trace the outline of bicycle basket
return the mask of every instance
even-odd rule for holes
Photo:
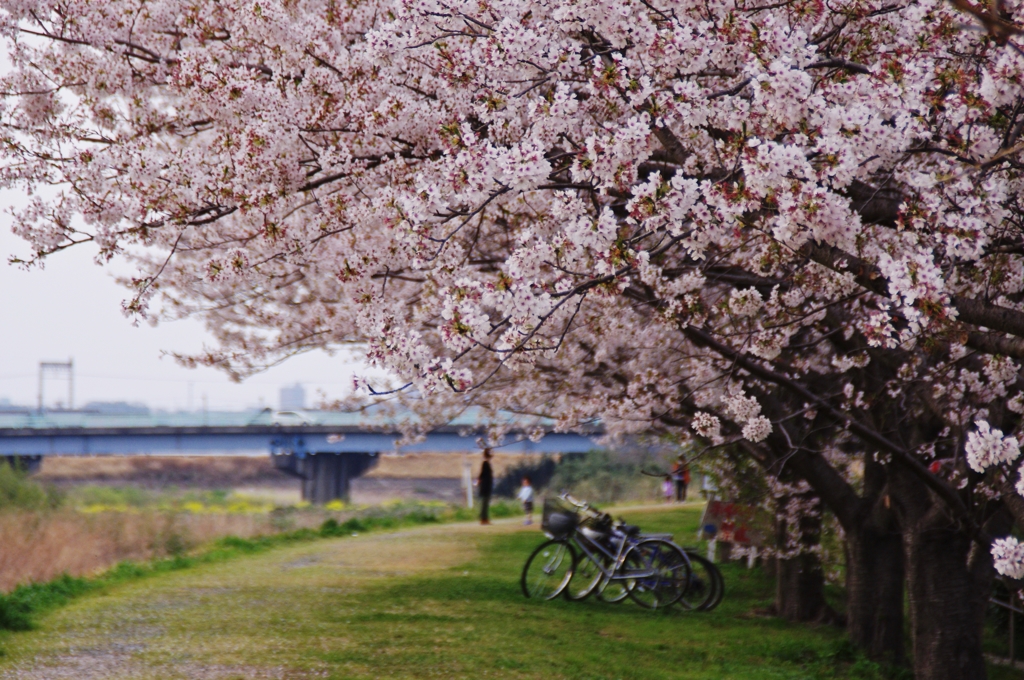
[[[556,538],[566,537],[574,531],[579,521],[576,508],[559,498],[548,498],[544,503],[541,528],[544,532]]]

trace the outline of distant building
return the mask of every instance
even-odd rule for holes
[[[27,413],[31,411],[31,407],[19,405],[12,403],[9,398],[0,398],[0,413]]]
[[[111,415],[150,415],[150,410],[146,404],[139,402],[134,402],[130,403],[122,401],[111,402],[93,401],[84,405],[81,410],[84,412]]]
[[[293,411],[305,409],[305,391],[301,384],[297,383],[291,387],[284,387],[280,389],[280,411]]]

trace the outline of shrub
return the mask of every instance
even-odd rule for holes
[[[341,529],[339,523],[334,518],[330,518],[322,523],[319,531],[321,536],[328,537],[337,536],[341,535]]]
[[[519,504],[514,502],[509,502],[499,501],[491,505],[489,509],[490,516],[494,518],[505,518],[522,515],[522,510]]]
[[[218,547],[235,550],[244,553],[249,553],[258,552],[262,546],[258,539],[248,539],[235,536],[227,536],[217,541],[216,544]]]
[[[340,525],[340,529],[345,533],[359,532],[368,530],[368,527],[364,521],[358,518],[350,518]]]
[[[546,456],[538,460],[531,462],[523,462],[508,468],[495,484],[494,491],[495,496],[513,497],[518,493],[524,476],[529,476],[533,488],[538,489],[548,487],[558,468],[558,462],[552,457]]]
[[[528,475],[535,490],[547,489],[556,493],[565,490],[570,490],[573,494],[596,503],[605,503],[629,500],[651,500],[659,497],[660,478],[640,474],[645,468],[658,469],[668,469],[654,450],[632,450],[613,452],[602,450],[595,450],[582,454],[564,454],[558,459],[548,456],[532,462],[524,462],[509,468],[495,484],[495,496],[512,497],[518,492],[523,477]],[[660,458],[675,456],[674,450],[669,454],[661,453]]]
[[[0,510],[7,509],[13,509],[40,510],[58,507],[63,501],[63,494],[53,486],[45,487],[30,479],[25,471],[0,460]]]
[[[570,454],[562,456],[556,467],[549,486],[554,491],[569,490],[575,495],[595,503],[611,503],[627,500],[658,498],[659,478],[641,474],[645,461],[639,457],[626,454],[613,454],[603,450],[595,450],[582,454]]]
[[[30,630],[33,626],[32,615],[37,612],[62,605],[75,597],[91,590],[95,586],[86,579],[72,577],[65,574],[49,582],[42,584],[33,584],[20,586],[7,595],[0,595],[0,629],[15,630]]]

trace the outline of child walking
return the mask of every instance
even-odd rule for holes
[[[674,495],[674,487],[673,480],[671,475],[666,475],[662,484],[662,492],[667,503],[671,503]]]
[[[530,477],[524,476],[521,481],[522,486],[516,498],[522,502],[524,512],[526,516],[524,521],[524,525],[531,525],[534,503],[534,492],[532,487]]]

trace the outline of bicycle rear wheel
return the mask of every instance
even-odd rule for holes
[[[724,597],[725,592],[724,579],[719,568],[714,563],[708,562],[712,568],[713,574],[717,580],[717,585],[715,598],[705,607],[704,611],[710,611],[716,608],[721,602]]]
[[[526,597],[550,600],[561,594],[572,578],[576,555],[574,550],[566,539],[553,539],[543,543],[535,549],[526,562],[521,577],[521,589]]]
[[[658,609],[668,607],[677,602],[684,594],[690,582],[692,572],[689,561],[683,551],[673,543],[658,539],[647,539],[639,542],[630,548],[626,558],[633,557],[639,566],[635,586],[628,594],[638,605],[651,609]]]
[[[686,552],[691,568],[691,575],[688,587],[678,603],[687,610],[708,611],[716,605],[721,585],[721,576],[714,564],[698,555]]]

